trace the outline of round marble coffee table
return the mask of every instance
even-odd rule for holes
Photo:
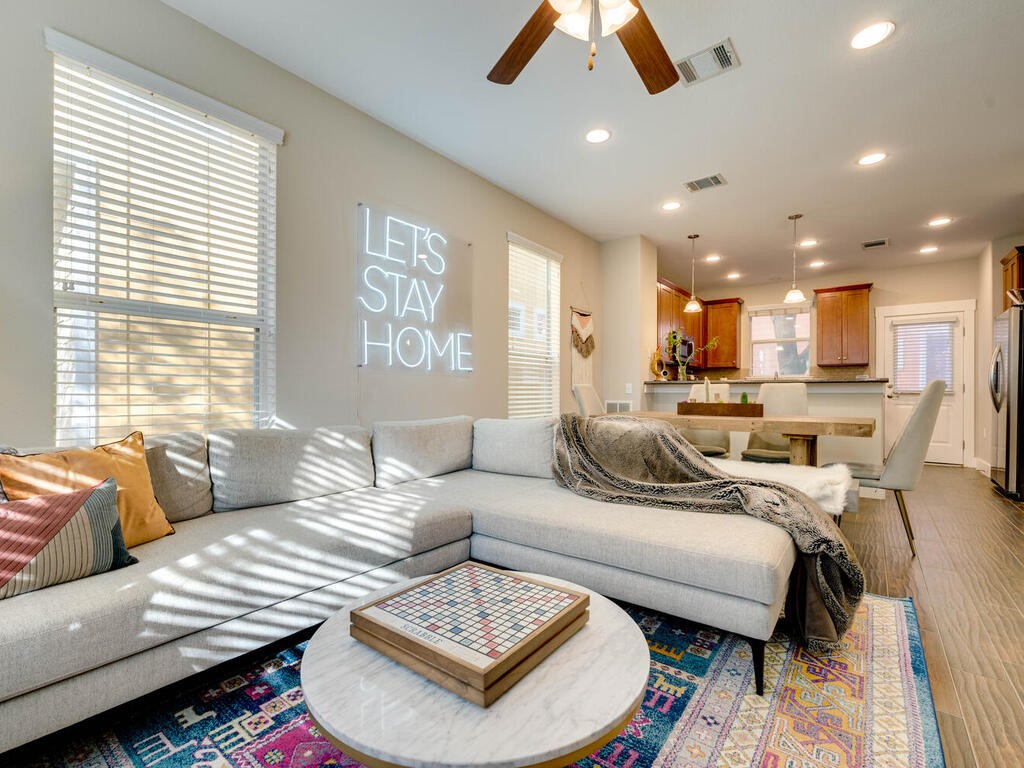
[[[590,618],[585,626],[489,708],[482,708],[446,690],[350,637],[348,607],[330,618],[311,638],[301,664],[301,682],[309,713],[325,737],[350,756],[370,766],[514,768],[524,766],[564,766],[582,758],[609,742],[629,723],[644,698],[651,660],[644,635],[628,615],[606,598],[568,582],[539,575],[538,580],[590,593]],[[364,596],[353,608],[420,581],[415,579]]]

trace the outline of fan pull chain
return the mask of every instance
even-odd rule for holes
[[[599,0],[591,0],[590,39],[590,53],[587,66],[588,71],[592,71],[594,67],[594,59],[597,54],[596,41],[598,38],[600,27],[599,4]]]

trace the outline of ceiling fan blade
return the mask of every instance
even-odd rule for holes
[[[643,8],[638,0],[632,0],[639,10],[632,20],[616,32],[634,66],[650,94],[657,94],[678,82],[680,78],[680,73],[667,53]]]
[[[539,8],[531,17],[487,76],[488,81],[500,84],[512,84],[554,29],[554,24],[560,15],[547,0],[543,0]]]

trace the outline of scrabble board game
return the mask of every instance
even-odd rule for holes
[[[484,692],[533,655],[542,652],[530,669],[582,626],[587,617],[588,595],[468,561],[407,589],[351,612],[353,636],[425,675],[424,665],[438,670],[442,675]]]

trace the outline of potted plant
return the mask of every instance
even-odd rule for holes
[[[719,336],[714,336],[703,345],[699,347],[694,347],[692,337],[687,335],[685,329],[678,328],[670,331],[666,337],[666,343],[671,356],[678,366],[678,380],[686,380],[688,374],[687,369],[689,361],[700,352],[717,348],[719,341]]]

